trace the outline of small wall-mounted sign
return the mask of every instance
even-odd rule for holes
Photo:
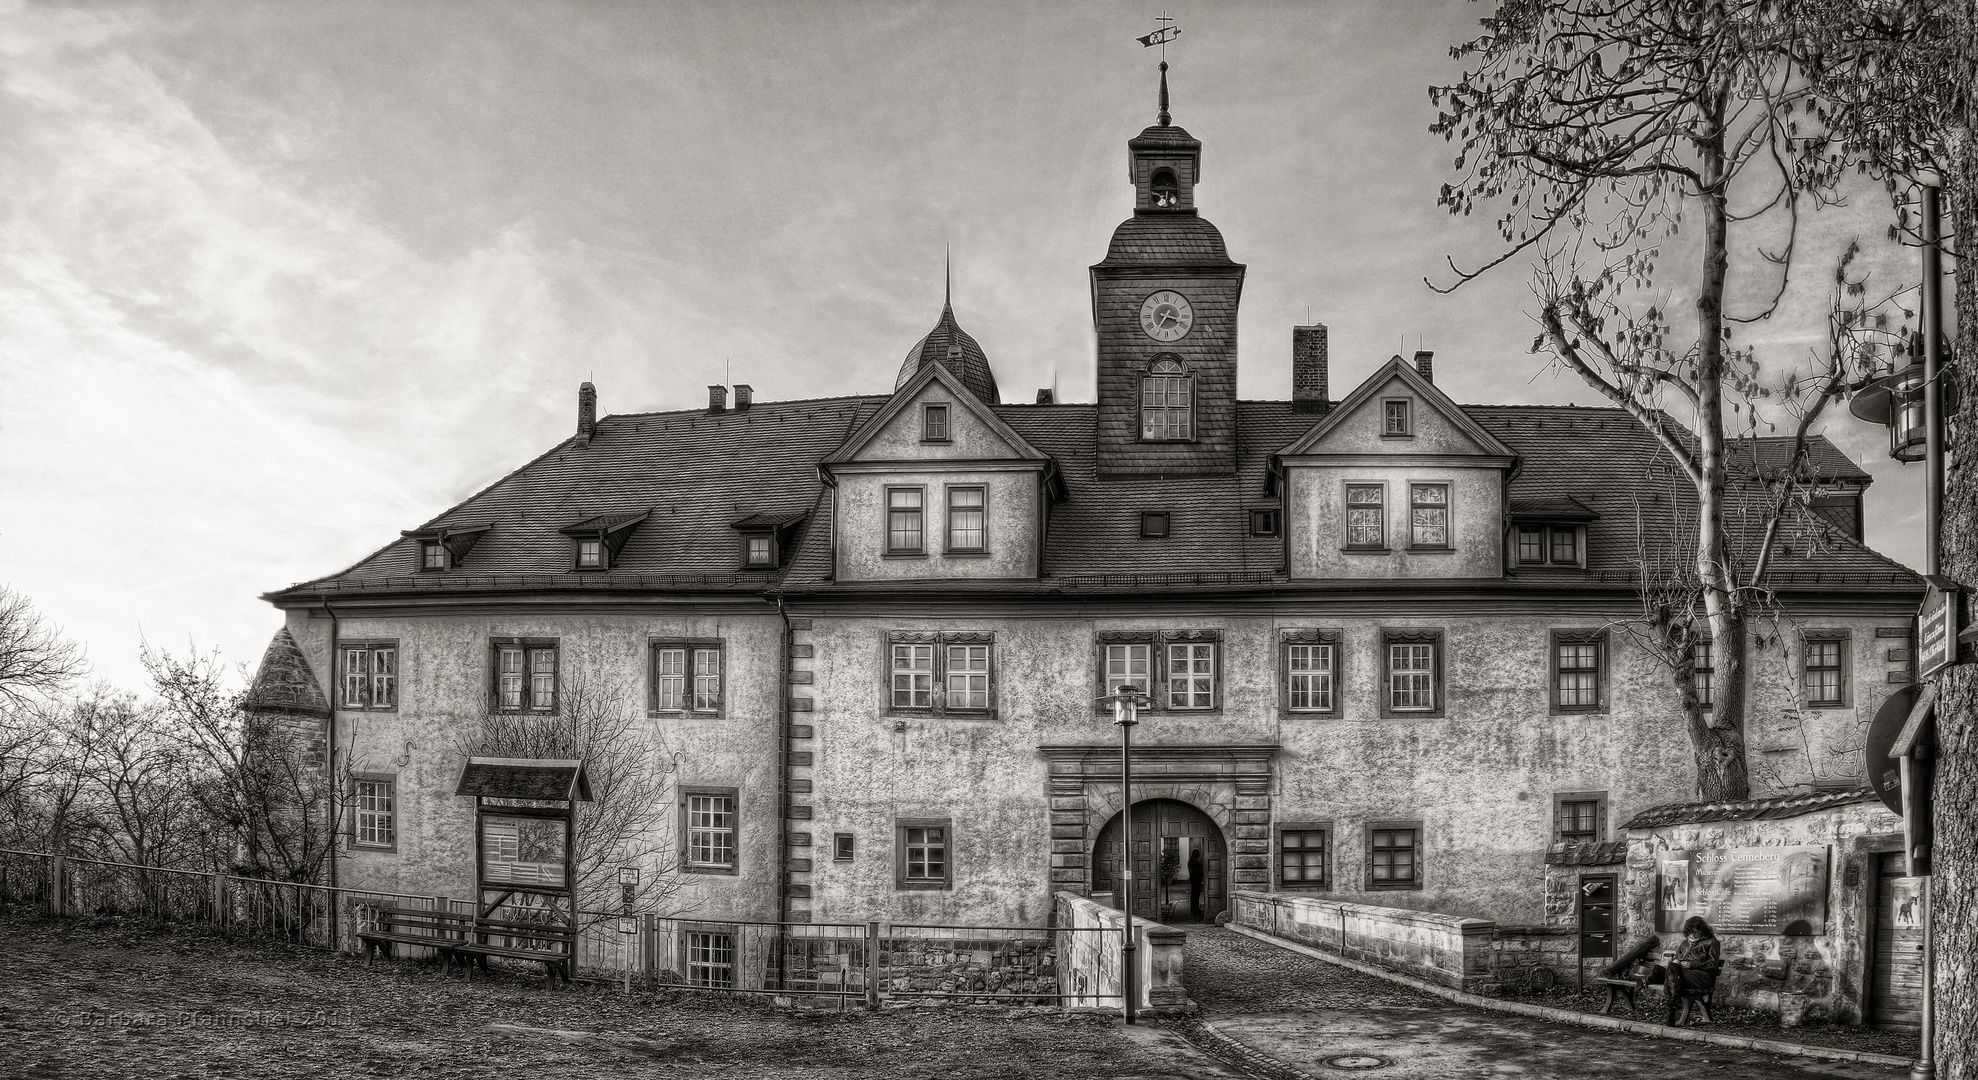
[[[1928,578],[1929,587],[1918,614],[1916,664],[1919,679],[1926,679],[1956,661],[1958,646],[1958,587],[1947,578],[1933,576]]]

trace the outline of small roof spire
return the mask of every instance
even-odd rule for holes
[[[1169,92],[1167,82],[1168,63],[1164,60],[1159,64],[1160,76],[1158,126],[1165,127],[1171,126],[1171,118],[1169,108]]]
[[[951,307],[952,291],[952,244],[945,246],[945,273],[944,296],[944,308]]]

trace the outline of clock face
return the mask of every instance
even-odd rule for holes
[[[1172,342],[1186,335],[1192,326],[1193,315],[1191,306],[1185,297],[1173,291],[1163,290],[1148,296],[1143,303],[1140,312],[1140,325],[1147,335],[1158,341]]]

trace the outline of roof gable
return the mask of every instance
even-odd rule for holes
[[[1014,459],[1045,462],[1049,458],[1006,423],[942,363],[933,360],[903,384],[872,418],[822,461],[824,466],[865,461]],[[922,439],[923,404],[948,404],[949,439],[945,442],[927,442]]]
[[[1363,382],[1302,437],[1279,452],[1281,456],[1352,454],[1426,454],[1516,458],[1517,452],[1477,424],[1452,400],[1399,357],[1395,357]],[[1404,439],[1383,438],[1384,401],[1402,399],[1410,402],[1410,436]]]

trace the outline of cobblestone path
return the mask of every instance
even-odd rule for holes
[[[1218,1014],[1322,1008],[1358,1008],[1382,1006],[1426,1008],[1444,1004],[1440,999],[1382,979],[1271,945],[1220,926],[1188,926],[1185,953],[1184,985],[1190,997],[1212,1017]]]

